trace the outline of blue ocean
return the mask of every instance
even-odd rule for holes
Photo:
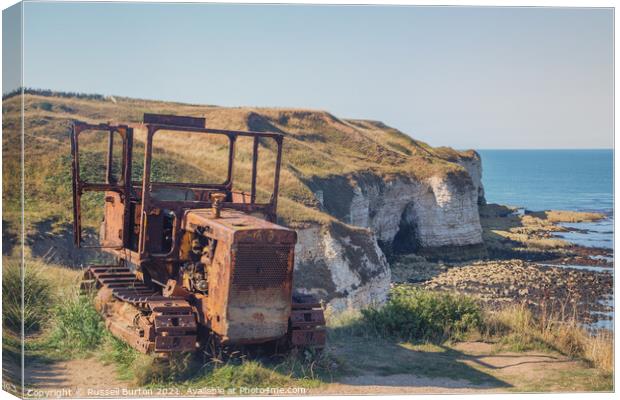
[[[560,210],[593,211],[605,213],[609,218],[593,223],[571,225],[574,227],[587,230],[586,234],[578,232],[571,232],[563,235],[566,239],[582,245],[613,248],[613,150],[608,149],[600,150],[480,150],[483,169],[483,181],[487,202],[521,207],[535,211],[555,209]]]

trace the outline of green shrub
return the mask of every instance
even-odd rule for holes
[[[76,294],[74,295],[65,297],[53,310],[53,324],[49,338],[49,345],[58,351],[62,351],[67,355],[80,355],[91,351],[101,344],[106,332],[104,324],[102,319],[93,306],[91,297]]]
[[[364,321],[380,335],[395,336],[408,340],[422,340],[441,341],[451,338],[456,338],[470,330],[478,329],[481,325],[482,317],[480,306],[470,297],[438,292],[431,292],[405,285],[393,288],[387,304],[380,308],[371,308],[362,311]]]
[[[8,261],[4,263],[2,285],[3,327],[16,334],[21,332],[22,315],[25,335],[39,331],[48,318],[50,306],[52,302],[52,288],[50,282],[41,275],[41,266],[36,263],[27,263],[23,277],[23,315],[22,311],[22,269],[19,261]]]

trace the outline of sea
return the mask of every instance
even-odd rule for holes
[[[599,222],[584,224],[566,225],[585,230],[585,232],[572,232],[565,235],[567,240],[587,246],[613,248],[613,149],[602,150],[479,150],[482,159],[483,173],[483,183],[487,202],[520,207],[533,211],[556,210],[593,211],[603,213],[608,217]]]
[[[613,199],[613,149],[601,149],[599,150],[478,150],[482,160],[483,174],[483,183],[487,202],[514,206],[534,211],[553,210],[595,211],[605,214],[606,218],[600,221],[590,223],[562,224],[579,230],[557,234],[564,239],[579,245],[613,249],[614,226]],[[599,327],[612,329],[612,321],[601,321]],[[605,300],[613,303],[613,299]]]

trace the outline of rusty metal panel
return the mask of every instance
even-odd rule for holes
[[[232,279],[233,291],[238,291],[250,286],[255,288],[274,287],[278,287],[283,285],[288,276],[289,265],[288,264],[290,253],[294,249],[289,245],[260,245],[238,244],[236,250],[234,270]]]
[[[326,331],[323,329],[319,330],[315,329],[308,329],[304,330],[293,330],[291,336],[291,341],[293,346],[298,347],[309,347],[320,348],[324,346],[326,342]]]
[[[252,200],[253,199],[252,195],[245,192],[239,191],[232,191],[232,202],[235,203],[245,204],[249,204],[253,203]]]
[[[190,352],[196,350],[196,343],[197,339],[196,336],[155,336],[154,352]]]
[[[233,273],[229,296],[227,311],[228,320],[227,336],[231,342],[240,343],[258,343],[282,337],[288,331],[288,322],[291,310],[292,273],[294,244],[279,245],[276,241],[279,236],[270,234],[260,237],[265,241],[261,243],[233,244],[231,262]]]
[[[125,205],[120,194],[116,192],[105,192],[104,227],[102,231],[103,235],[99,239],[103,247],[121,247],[123,244],[123,232],[125,228]]]
[[[294,244],[296,241],[296,233],[295,231],[243,212],[224,208],[221,212],[221,218],[214,218],[214,214],[212,210],[206,208],[189,210],[185,214],[181,226],[183,230],[194,232],[199,227],[206,227],[208,235],[214,237],[219,240],[224,240],[228,243],[239,242],[237,243],[246,242],[257,243],[262,242],[276,244]]]
[[[201,117],[179,116],[173,115],[157,114],[145,113],[143,117],[144,123],[153,124],[165,125],[172,126],[178,126],[200,128],[206,128],[206,119]]]
[[[156,333],[160,333],[165,332],[169,334],[189,332],[196,332],[196,323],[194,315],[189,315],[159,315],[154,317],[154,325]]]
[[[238,292],[231,291],[227,309],[227,330],[226,335],[229,342],[234,343],[259,343],[280,338],[285,335],[288,329],[288,320],[290,313],[290,297],[286,295],[288,291],[286,285],[281,287],[251,288]]]
[[[208,327],[225,340],[227,336],[228,324],[228,318],[227,313],[229,298],[231,275],[231,257],[229,244],[224,242],[217,245],[214,256],[214,261],[207,268],[209,279],[208,285],[207,310],[206,320],[208,321]]]
[[[322,309],[318,309],[314,310],[292,310],[290,318],[291,324],[294,328],[308,328],[312,327],[325,325],[326,321],[325,320],[324,314]]]
[[[223,209],[218,219],[211,209],[200,209],[186,212],[182,225],[183,229],[218,240],[213,262],[208,266],[209,290],[206,310],[201,312],[208,314],[204,319],[208,321],[210,328],[222,338],[223,342],[234,343],[258,343],[282,337],[287,332],[291,301],[292,275],[294,256],[295,232],[291,230],[241,212]]]

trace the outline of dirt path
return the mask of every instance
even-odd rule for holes
[[[409,354],[414,358],[418,358],[420,372],[393,374],[366,374],[343,378],[339,382],[328,384],[311,391],[311,394],[413,394],[463,393],[531,391],[549,391],[566,390],[566,376],[568,372],[590,370],[580,363],[557,354],[534,352],[513,353],[507,352],[495,354],[493,345],[479,342],[458,343],[445,351],[435,351],[435,360],[427,354]],[[424,366],[431,367],[435,363],[443,365],[445,376],[437,376],[439,371],[428,370],[424,372]],[[587,389],[588,382],[580,383],[578,378],[573,384],[572,390]],[[394,357],[394,364],[403,362]],[[452,366],[444,365],[448,359]],[[448,355],[446,360],[446,352],[457,353]]]
[[[525,391],[556,391],[591,390],[588,382],[596,371],[558,354],[535,352],[513,353],[506,352],[496,353],[493,344],[468,342],[449,347],[430,346],[414,349],[398,346],[399,354],[394,353],[395,349],[383,346],[381,350],[390,361],[376,355],[372,347],[365,353],[350,353],[354,348],[343,348],[358,368],[354,374],[342,377],[331,383],[326,383],[315,389],[308,389],[306,394],[392,394],[483,393]],[[119,397],[153,395],[147,392],[126,392],[137,389],[130,382],[118,380],[114,366],[104,365],[95,358],[45,364],[35,363],[27,367],[26,373],[31,389],[30,397]],[[182,391],[179,395],[188,395]]]
[[[105,365],[97,359],[90,358],[49,363],[42,363],[36,362],[26,365],[25,374],[27,384],[26,396],[53,398],[60,397],[84,397],[103,396],[116,397],[115,393],[104,391],[129,389],[132,383],[118,380],[114,365]]]
[[[355,395],[378,394],[394,395],[399,394],[437,394],[460,393],[501,392],[500,390],[489,387],[475,385],[464,379],[434,378],[422,377],[411,374],[397,374],[395,375],[382,376],[374,375],[365,375],[344,379],[340,382],[327,384],[317,389],[312,389],[309,394]]]

